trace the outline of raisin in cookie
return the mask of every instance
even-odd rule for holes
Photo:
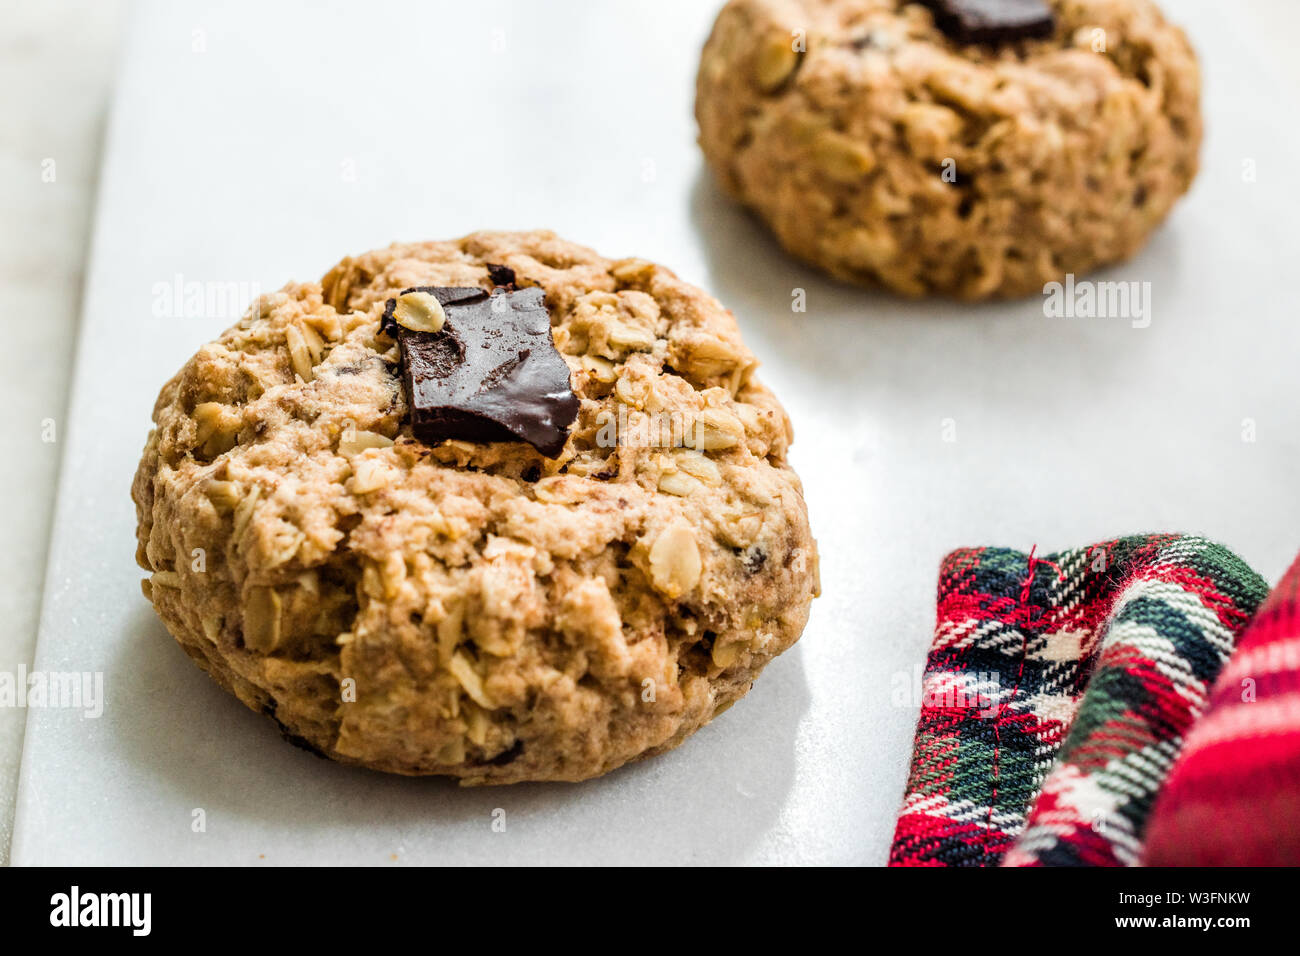
[[[538,780],[582,780],[675,746],[743,695],[766,663],[797,641],[818,588],[817,560],[799,480],[786,461],[792,428],[780,404],[758,379],[731,312],[660,266],[638,259],[609,260],[546,232],[475,234],[456,241],[399,245],[341,261],[323,279],[264,296],[239,323],[199,351],[162,390],[134,488],[145,593],[183,649],[222,686],[277,722],[288,738],[338,761],[406,774],[446,774],[477,784]],[[545,379],[552,346],[562,372],[559,392],[531,403],[561,438],[551,449],[544,428],[526,442],[502,431],[531,400],[519,360],[536,363]],[[495,334],[481,326],[494,314],[520,319],[516,353],[470,390],[447,385]],[[515,403],[491,420],[470,406],[489,392]],[[448,428],[470,437],[419,440],[420,427]],[[411,389],[427,407],[413,429]]]
[[[1198,64],[1186,38],[1147,0],[841,0],[731,0],[720,14],[703,52],[697,83],[696,112],[704,154],[725,189],[760,215],[790,252],[840,278],[913,296],[936,294],[972,299],[1030,294],[1068,273],[1080,274],[1133,255],[1195,178],[1201,132]]]

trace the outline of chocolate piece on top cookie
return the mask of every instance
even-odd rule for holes
[[[487,266],[490,278],[494,285],[500,287],[514,287],[516,283],[516,275],[513,269],[504,265],[492,263],[488,263]]]
[[[1044,0],[921,0],[922,4],[932,10],[936,25],[948,36],[958,42],[972,44],[978,43],[995,44],[1025,39],[1044,38],[1051,36],[1055,26],[1053,12]]]
[[[533,287],[512,291],[498,289],[491,293],[479,288],[420,287],[407,290],[387,303],[380,326],[391,334],[395,330],[402,356],[403,374],[414,436],[429,445],[453,438],[475,442],[526,441],[548,457],[557,457],[564,447],[570,426],[578,414],[579,401],[571,389],[568,365],[555,349],[542,288]]]

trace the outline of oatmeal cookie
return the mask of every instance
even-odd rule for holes
[[[799,480],[786,461],[792,430],[783,408],[758,379],[731,312],[663,267],[638,259],[609,260],[547,232],[474,234],[456,241],[403,244],[345,259],[323,278],[262,297],[239,323],[202,348],[162,389],[134,486],[144,593],[182,648],[223,687],[276,722],[288,738],[334,760],[403,774],[445,774],[473,784],[586,779],[675,746],[743,695],[765,665],[799,638],[818,588],[817,558]],[[544,308],[538,348],[549,353],[544,321],[567,378],[548,427],[566,428],[553,458],[499,430],[519,424],[502,412],[476,440],[414,438],[408,377],[433,389],[420,365],[407,366],[402,334],[431,349],[452,331],[511,308],[525,318]],[[513,376],[513,401],[527,384],[508,363],[483,379],[483,394]],[[458,419],[430,402],[427,425],[465,427],[467,398]],[[534,349],[538,376],[551,374]]]
[[[940,294],[971,300],[1029,294],[1068,273],[1079,274],[1133,255],[1195,178],[1201,134],[1198,64],[1185,36],[1147,0],[804,0],[731,0],[721,12],[703,51],[697,82],[696,112],[703,152],[725,190],[760,215],[790,253],[844,279],[913,296]],[[1038,3],[1044,20],[1021,20]]]

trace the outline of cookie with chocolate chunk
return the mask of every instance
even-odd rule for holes
[[[696,113],[704,155],[725,190],[757,213],[789,252],[843,279],[908,295],[982,299],[1040,293],[1045,284],[1133,256],[1195,178],[1202,130],[1198,60],[1182,33],[1147,0],[733,0],[721,12],[703,52],[697,80]]]
[[[787,462],[791,423],[761,382],[731,314],[711,297],[644,259],[611,260],[545,232],[475,234],[456,241],[399,245],[343,260],[319,282],[293,284],[260,300],[243,320],[200,350],[163,388],[133,490],[145,594],[182,648],[223,687],[275,721],[289,739],[335,760],[403,774],[445,774],[473,784],[585,779],[675,746],[746,693],[763,666],[798,640],[818,587],[817,560],[799,480]]]

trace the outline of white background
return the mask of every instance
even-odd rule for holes
[[[66,107],[37,105],[52,87],[32,82],[20,99],[30,132],[6,134],[4,162],[36,184],[47,141],[69,152],[61,183],[19,209],[34,211],[30,234],[8,232],[4,247],[19,264],[3,287],[17,344],[6,358],[22,467],[8,481],[20,541],[7,598],[19,622],[32,601],[52,454],[64,455],[35,666],[48,670],[103,670],[109,702],[99,721],[56,709],[28,713],[12,855],[15,863],[168,862],[884,862],[917,714],[891,693],[922,661],[933,621],[935,572],[942,555],[957,545],[997,544],[1053,550],[1139,530],[1186,530],[1219,538],[1275,580],[1297,547],[1300,420],[1295,384],[1295,132],[1295,11],[1187,0],[1165,5],[1189,29],[1205,63],[1208,136],[1200,182],[1138,260],[1098,277],[1152,282],[1152,327],[1138,330],[1121,320],[1046,320],[1041,301],[978,307],[903,302],[835,284],[789,261],[704,176],[691,117],[694,65],[715,9],[697,2],[571,3],[302,4],[143,4],[130,19],[107,143],[70,405],[60,417],[56,370],[66,367],[78,216],[67,211],[64,243],[24,270],[51,203],[84,204],[94,136],[67,130],[78,116],[93,130],[94,84],[68,82],[99,62],[112,19],[98,10],[65,27],[63,45],[93,52],[58,73]],[[610,254],[659,259],[730,305],[797,425],[795,452],[823,556],[824,591],[801,644],[772,665],[747,698],[676,752],[587,784],[462,791],[445,781],[397,779],[327,764],[282,743],[271,725],[216,689],[171,642],[139,594],[128,489],[158,386],[228,319],[154,318],[154,285],[174,279],[254,282],[266,290],[321,274],[339,257],[399,239],[446,238],[477,228],[544,227]],[[48,62],[20,41],[12,46],[17,86]],[[53,449],[33,437],[51,413],[61,428]],[[807,290],[808,313],[790,313],[792,289]],[[507,833],[490,830],[495,807],[507,810]],[[190,831],[194,808],[207,812],[207,833]],[[23,635],[15,633],[5,660],[21,661]],[[942,420],[956,421],[957,442],[942,442]],[[1258,440],[1242,442],[1243,419],[1254,419]],[[1255,160],[1257,182],[1242,181],[1245,159]]]

